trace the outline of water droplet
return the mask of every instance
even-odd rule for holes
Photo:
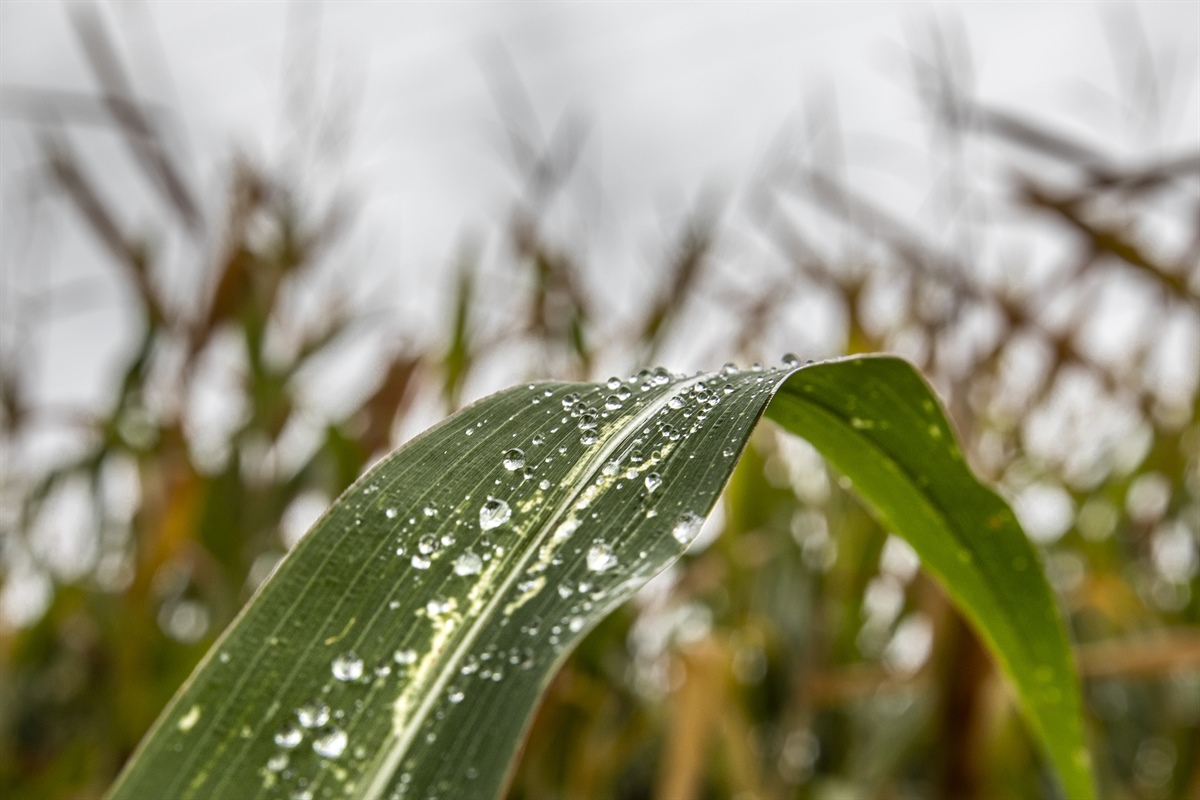
[[[614,391],[620,388],[623,382],[618,378],[614,376],[609,378],[606,383],[607,388]]]
[[[615,476],[620,472],[620,464],[616,461],[609,461],[604,466],[601,471],[603,475],[610,477]]]
[[[655,369],[653,375],[653,383],[656,385],[665,385],[670,382],[670,374],[665,368],[660,366]]]
[[[538,484],[539,488],[543,491],[548,491],[552,487],[552,483],[547,479],[543,479]]]
[[[463,576],[477,575],[481,572],[483,564],[481,557],[472,551],[468,551],[461,554],[454,562],[453,569],[456,575]]]
[[[335,678],[341,681],[353,681],[358,679],[362,676],[364,665],[362,660],[353,652],[348,652],[336,657],[332,663],[332,672]]]
[[[732,362],[727,362],[722,368],[722,373],[729,375],[736,374],[739,370],[736,364]]]
[[[653,492],[662,485],[663,480],[661,475],[655,471],[646,475],[644,482],[648,492]]]
[[[328,706],[318,701],[314,701],[303,706],[297,710],[297,716],[301,725],[306,728],[314,728],[325,724],[330,719],[330,710]]]
[[[481,529],[486,530],[497,528],[509,520],[511,516],[511,509],[505,501],[492,498],[488,500],[481,508],[479,514],[479,521]]]
[[[277,753],[268,760],[266,766],[269,771],[277,773],[282,771],[287,767],[289,760],[287,753]]]
[[[397,509],[390,507],[385,510],[385,516],[389,519],[394,519],[397,517],[398,513]]]
[[[735,387],[730,384],[726,384],[723,388],[723,392],[727,395],[731,394],[735,391]]]
[[[345,750],[348,743],[347,734],[339,728],[331,727],[319,737],[313,741],[313,751],[324,758],[331,759],[339,758]]]
[[[596,443],[598,439],[597,435],[591,431],[587,431],[580,437],[580,443],[585,446],[589,446]]]
[[[431,534],[427,534],[420,537],[418,541],[418,550],[421,555],[429,555],[438,549],[438,540]]]
[[[680,544],[688,545],[695,539],[703,524],[704,519],[698,515],[691,512],[684,512],[677,520],[672,530],[672,535]]]
[[[616,396],[619,400],[623,401],[627,400],[631,397],[632,393],[630,389],[623,386],[616,391]]]
[[[559,540],[563,540],[570,537],[579,527],[582,522],[578,519],[572,518],[565,521],[558,525],[553,535],[554,539]]]
[[[464,698],[464,693],[462,690],[452,687],[447,696],[448,701],[453,704],[459,704]]]
[[[613,411],[620,409],[622,405],[621,399],[614,394],[607,397],[605,401],[605,406],[606,410]]]
[[[303,735],[302,731],[294,725],[288,724],[278,730],[274,736],[274,741],[277,745],[286,749],[290,749],[296,747],[302,741]]]
[[[451,601],[444,599],[432,599],[426,603],[426,612],[431,617],[437,617],[442,615],[451,610]]]
[[[569,409],[577,403],[579,402],[579,395],[575,393],[571,393],[563,397],[562,404],[564,409]]]
[[[393,659],[398,665],[407,666],[416,662],[418,655],[415,650],[408,648],[409,649],[396,650],[393,655]]]
[[[668,406],[672,409],[678,410],[683,407],[684,403],[682,399],[678,396],[672,396],[668,401]]]
[[[538,446],[542,445],[545,441],[545,435],[541,433],[537,433],[532,437],[531,442],[534,446]]]
[[[585,414],[580,417],[578,424],[578,428],[581,430],[591,430],[597,427],[598,422],[596,416],[592,414]]]
[[[578,632],[584,627],[584,620],[580,617],[576,616],[571,618],[568,624],[568,627],[571,632]]]
[[[506,470],[513,471],[523,468],[525,465],[525,457],[523,451],[518,448],[513,448],[505,452],[503,459],[503,465]]]
[[[421,570],[427,569],[431,563],[430,559],[420,554],[414,554],[411,559],[411,564],[413,568]]]
[[[432,517],[437,516],[438,510],[435,504],[431,503],[424,507],[423,514],[427,517]]]
[[[782,357],[781,362],[784,367],[789,368],[799,366],[800,360],[796,354],[788,352]]]
[[[618,562],[617,556],[613,552],[610,546],[602,542],[598,542],[589,549],[586,557],[586,561],[588,569],[594,572],[604,572],[616,566]]]

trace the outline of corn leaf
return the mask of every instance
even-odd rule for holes
[[[1004,503],[970,476],[932,393],[910,366],[881,356],[778,371],[734,371],[684,378],[660,370],[602,384],[541,383],[506,390],[466,408],[397,450],[360,479],[333,505],[266,582],[181,689],[125,768],[111,797],[366,798],[493,797],[502,791],[537,701],[560,663],[591,627],[684,552],[720,493],[764,408],[788,429],[809,439],[846,474],[885,523],[907,538],[977,627],[1016,688],[1023,707],[1072,798],[1092,796],[1080,725],[1079,692],[1065,633],[1032,548]]]

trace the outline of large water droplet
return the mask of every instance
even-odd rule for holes
[[[618,562],[617,556],[613,552],[610,546],[603,542],[599,542],[591,547],[588,552],[586,557],[586,561],[588,569],[594,572],[604,572],[609,570],[616,566]]]
[[[332,663],[332,672],[335,678],[341,681],[353,681],[358,679],[362,676],[364,664],[362,659],[353,652],[348,652],[336,657]]]
[[[319,737],[313,741],[313,750],[319,755],[328,759],[335,759],[342,755],[348,743],[347,734],[339,728],[333,727],[327,730]]]
[[[614,376],[609,378],[606,383],[607,388],[614,391],[620,388],[622,384],[622,382],[619,378]]]
[[[736,374],[739,370],[738,366],[732,362],[727,362],[722,368],[722,373],[729,375]]]
[[[497,528],[509,520],[511,516],[511,509],[505,501],[492,498],[488,500],[481,508],[479,514],[480,529],[487,530]]]
[[[605,406],[606,410],[612,411],[620,409],[622,405],[621,399],[614,394],[607,397],[605,401]]]
[[[454,562],[453,569],[456,575],[463,576],[475,575],[480,573],[483,565],[482,558],[477,554],[472,551],[468,551],[461,554]]]
[[[796,354],[788,352],[782,356],[781,362],[784,367],[789,368],[799,366],[800,360]]]
[[[682,544],[689,545],[695,538],[699,532],[704,522],[703,518],[691,512],[684,512],[677,520],[672,530],[672,534],[675,539]]]
[[[518,448],[513,448],[505,452],[503,460],[503,464],[504,468],[510,471],[514,471],[523,468],[525,464],[525,457],[523,451]]]
[[[429,558],[420,554],[414,554],[411,558],[411,564],[413,568],[420,570],[425,570],[430,566],[431,562]]]
[[[579,395],[575,393],[571,393],[563,397],[562,402],[564,409],[569,409],[577,403],[579,402]]]
[[[653,492],[662,485],[663,480],[661,475],[655,471],[646,475],[644,482],[648,492]]]
[[[297,710],[297,716],[301,725],[306,728],[314,728],[325,724],[329,720],[330,714],[330,710],[328,706],[318,701],[313,701],[303,706]]]
[[[274,736],[274,742],[279,746],[286,749],[291,749],[299,745],[303,737],[302,731],[294,725],[288,724],[278,730]]]
[[[592,414],[585,414],[580,417],[578,424],[578,428],[581,430],[590,430],[596,428],[598,423],[596,416]]]

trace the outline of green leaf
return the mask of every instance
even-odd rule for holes
[[[587,630],[683,553],[716,500],[759,417],[778,389],[771,416],[808,438],[850,477],[887,523],[910,541],[983,634],[1007,673],[1072,797],[1091,796],[1080,728],[1078,690],[1065,635],[1033,550],[1002,501],[970,477],[930,391],[910,367],[897,359],[871,358],[778,372],[733,372],[686,378],[646,372],[621,384],[537,384],[500,392],[465,409],[393,453],[350,488],[287,557],[180,690],[118,779],[111,797],[489,797],[501,792],[534,707],[553,673]]]
[[[1090,760],[1083,733],[1079,683],[1065,628],[1033,547],[1003,499],[977,481],[965,464],[947,421],[929,387],[911,366],[896,358],[872,357],[824,363],[798,372],[785,381],[767,410],[767,417],[806,439],[847,477],[884,523],[913,546],[926,570],[937,579],[975,627],[1016,690],[1025,715],[1050,758],[1070,799],[1095,797]]]

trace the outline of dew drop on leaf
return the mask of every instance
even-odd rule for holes
[[[302,731],[295,726],[289,724],[279,729],[274,736],[274,742],[279,746],[286,749],[290,749],[296,747],[302,741],[303,735]]]
[[[782,357],[781,362],[784,367],[789,368],[799,366],[800,360],[796,354],[788,352]]]
[[[591,547],[588,552],[586,558],[587,567],[591,571],[599,573],[607,571],[611,569],[617,565],[618,561],[610,546],[603,542],[599,542]]]
[[[518,448],[513,448],[505,452],[503,459],[503,465],[506,470],[513,471],[523,468],[525,464],[525,456],[523,451]]]
[[[455,574],[461,576],[467,576],[479,574],[481,572],[483,563],[481,557],[472,551],[468,551],[461,554],[454,562],[453,569]]]
[[[314,701],[303,706],[297,710],[297,716],[301,725],[306,728],[314,728],[325,724],[329,719],[330,715],[330,711],[328,706],[318,701]]]
[[[662,477],[658,472],[653,472],[646,475],[644,483],[648,492],[653,492],[661,486],[663,481]]]
[[[385,510],[385,516],[389,519],[394,519],[398,516],[398,511],[394,507],[390,507]]]
[[[348,652],[336,657],[332,663],[332,672],[334,677],[341,681],[353,681],[359,679],[363,673],[364,661],[353,652]]]
[[[688,545],[695,539],[701,528],[704,522],[703,518],[691,512],[684,512],[677,520],[672,530],[672,534],[675,539],[682,544]]]
[[[395,651],[393,655],[393,660],[400,665],[405,666],[413,664],[417,659],[417,652],[410,648]]]
[[[324,758],[331,759],[338,758],[345,750],[348,743],[347,734],[339,728],[333,727],[323,732],[321,736],[313,741],[313,751]]]
[[[411,559],[411,564],[413,568],[421,570],[427,569],[431,563],[430,559],[420,554],[414,554]]]
[[[511,509],[505,501],[492,498],[488,500],[481,508],[479,514],[480,529],[487,530],[496,528],[508,521],[511,516]]]

